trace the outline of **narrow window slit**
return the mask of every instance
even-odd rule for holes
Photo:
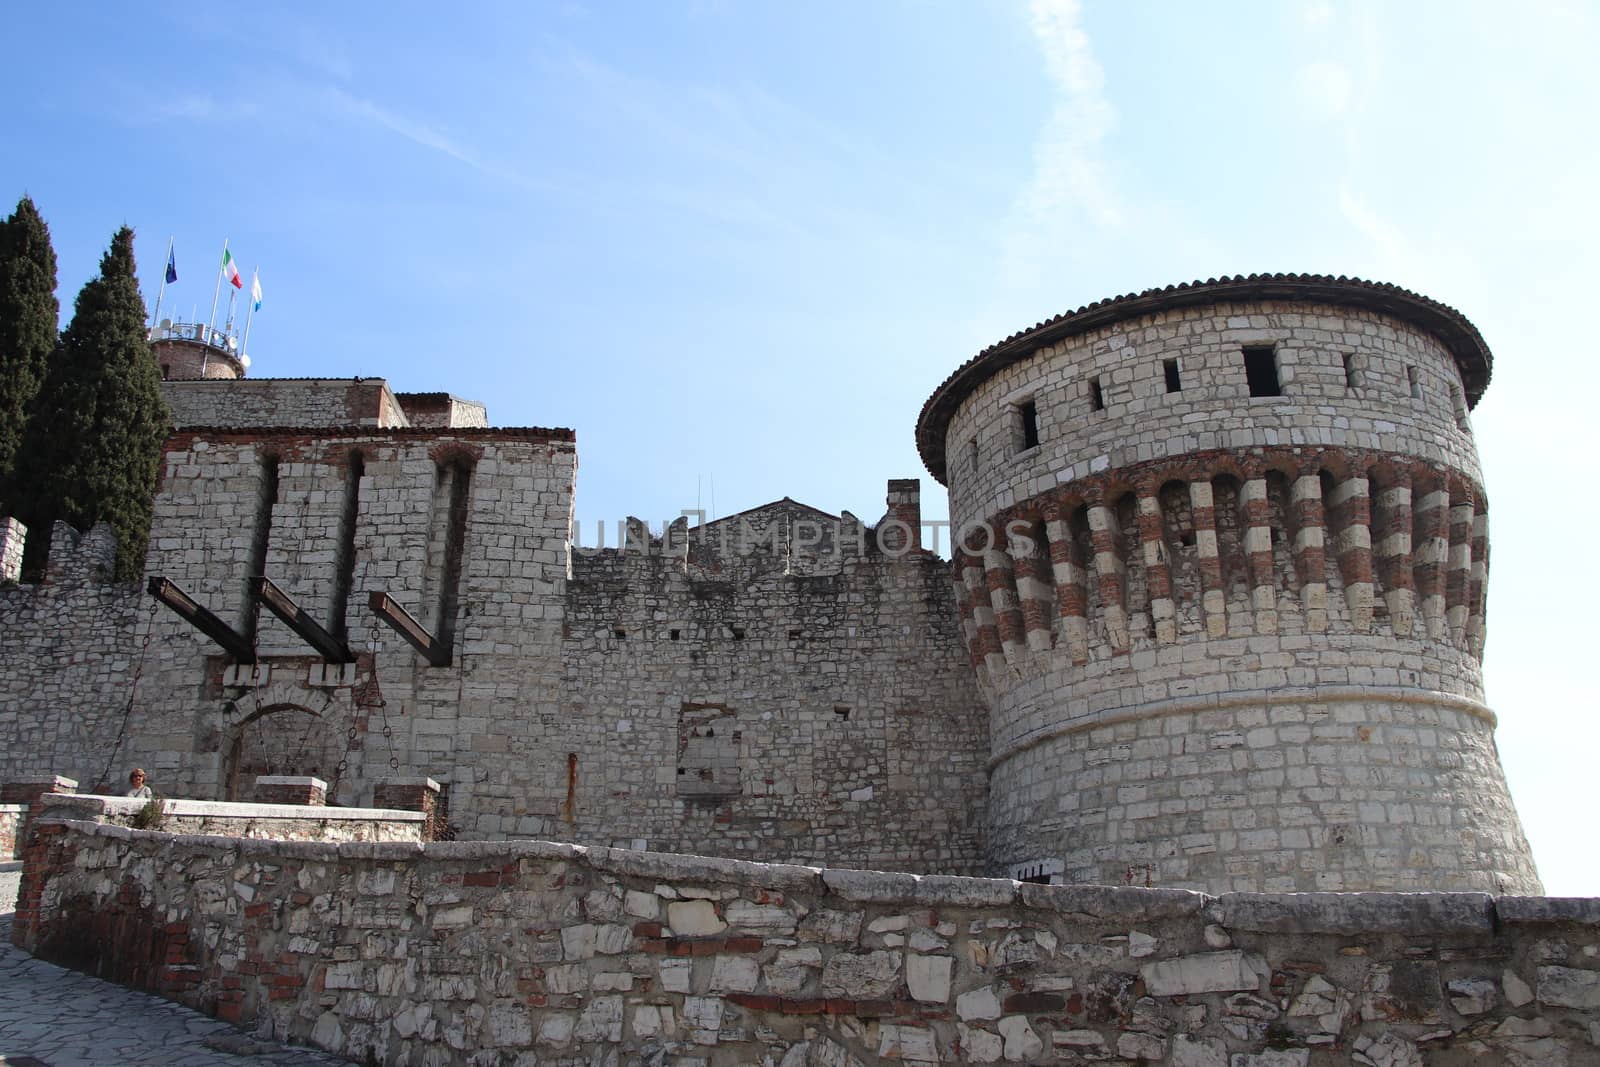
[[[1016,418],[1019,430],[1019,451],[1025,451],[1038,446],[1039,441],[1038,415],[1036,401],[1028,400],[1016,405]]]

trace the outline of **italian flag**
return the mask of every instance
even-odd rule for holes
[[[225,248],[222,264],[222,270],[228,281],[237,289],[242,289],[242,279],[230,251]]]

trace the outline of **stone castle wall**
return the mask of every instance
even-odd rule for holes
[[[350,427],[395,428],[410,425],[400,403],[382,378],[358,379],[245,379],[165,380],[161,387],[176,427]]]
[[[848,515],[841,520],[781,504],[691,530],[679,523],[666,540],[645,536],[623,548],[576,553],[567,597],[562,688],[569,703],[565,717],[589,732],[573,736],[569,767],[578,778],[595,779],[606,800],[607,843],[788,862],[844,863],[902,870],[975,873],[981,869],[986,725],[983,707],[960,647],[955,611],[942,561],[922,553],[889,556],[877,550],[875,532]]]
[[[138,588],[64,580],[0,590],[0,685],[0,781],[46,770],[97,782],[134,698],[112,779],[137,762],[149,769],[153,786],[169,796],[214,799],[248,795],[257,773],[319,773],[335,782],[334,798],[345,805],[363,802],[379,778],[435,772],[451,784],[457,818],[467,832],[509,832],[501,814],[525,805],[528,752],[540,749],[539,722],[561,706],[555,690],[529,681],[556,678],[574,457],[569,433],[536,431],[430,433],[348,430],[318,436],[229,432],[176,435],[167,442],[146,573],[167,578],[241,634],[255,634],[261,669],[237,668],[222,650]],[[249,610],[245,580],[262,564],[267,575],[325,626],[331,625],[334,589],[346,589],[346,641],[358,660],[349,667],[329,666],[274,616]],[[368,590],[385,591],[426,626],[438,630],[446,583],[452,586],[455,654],[449,667],[431,668],[364,606]],[[471,467],[458,568],[446,565],[450,463]],[[52,551],[52,567],[71,565],[72,553]]]
[[[12,939],[40,956],[162,994],[281,1039],[306,1041],[361,1061],[394,1064],[673,1062],[848,1066],[875,1063],[1153,1063],[1181,1067],[1577,1065],[1600,1059],[1600,921],[1594,901],[1459,894],[1260,895],[1037,884],[744,863],[537,842],[413,845],[296,843],[166,835],[77,822],[45,822],[30,844]]]
[[[0,585],[0,783],[64,773],[91,788],[106,774],[114,786],[125,772],[106,767],[128,714],[142,642],[153,615],[152,602],[135,586],[109,584],[116,546],[109,527],[100,527],[81,537],[64,523],[56,523],[46,579],[37,585]]]
[[[1052,341],[972,384],[945,423],[941,457],[951,490],[952,523],[972,528],[952,567],[970,660],[993,706],[989,854],[991,870],[1050,869],[1070,881],[1110,882],[1147,868],[1157,884],[1216,889],[1466,889],[1536,891],[1538,881],[1499,766],[1481,681],[1488,561],[1487,507],[1467,418],[1467,388],[1453,354],[1434,334],[1386,313],[1309,301],[1219,301],[1132,316]],[[1266,346],[1280,395],[1250,395],[1245,349]]]
[[[670,559],[639,523],[633,551],[569,551],[575,452],[565,432],[392,429],[261,430],[180,429],[168,440],[145,573],[168,580],[241,636],[259,663],[243,665],[138,587],[106,585],[101,530],[79,539],[61,526],[49,582],[0,590],[0,779],[55,772],[112,787],[137,763],[166,797],[250,800],[259,774],[313,775],[328,781],[331,803],[369,805],[380,781],[427,776],[441,783],[440,826],[460,837],[558,836],[583,842],[921,870],[980,871],[986,719],[957,637],[957,616],[942,563],[928,555],[883,556],[857,519],[847,557],[828,523],[797,532],[792,519],[827,517],[797,505],[757,511],[734,527],[753,551],[723,545],[726,522],[695,531],[695,550]],[[323,628],[343,638],[353,662],[329,664],[275,614],[257,609],[247,579],[262,572]],[[367,607],[370,593],[386,593],[432,635],[454,634],[449,664],[432,667]]]

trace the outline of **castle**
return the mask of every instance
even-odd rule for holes
[[[483,406],[445,394],[395,393],[380,379],[252,379],[228,349],[197,329],[158,328],[153,341],[172,415],[142,585],[109,585],[110,537],[55,528],[45,580],[0,589],[0,781],[54,773],[112,786],[137,762],[169,796],[250,800],[261,776],[315,776],[340,805],[424,792],[440,826],[471,838],[540,837],[634,849],[888,870],[1235,891],[1448,889],[1537,894],[1540,885],[1498,762],[1481,680],[1488,560],[1487,503],[1466,413],[1488,385],[1491,354],[1458,312],[1399,288],[1341,278],[1265,274],[1195,283],[1100,302],[1023,331],[972,358],[933,392],[915,425],[923,461],[951,496],[952,561],[926,548],[917,480],[889,481],[885,514],[875,524],[782,500],[740,515],[654,532],[632,520],[612,547],[582,547],[572,525],[577,439],[569,429],[491,428]],[[13,580],[25,531],[9,521],[0,553]]]

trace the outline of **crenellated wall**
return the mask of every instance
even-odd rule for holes
[[[1537,889],[1537,877],[1499,766],[1481,680],[1488,564],[1488,509],[1465,411],[1487,380],[1487,353],[1458,315],[1397,290],[1320,279],[1302,300],[1262,294],[1288,285],[1239,279],[1176,294],[1156,291],[1058,318],[979,356],[933,395],[918,430],[926,458],[950,479],[952,523],[965,532],[951,570],[969,661],[991,706],[989,861],[992,872],[1047,871],[1063,881],[1151,882],[1216,890]]]
[[[592,790],[569,805],[555,794],[549,833],[634,847],[793,862],[838,863],[927,872],[974,873],[981,871],[986,739],[983,707],[963,657],[943,561],[922,552],[881,552],[877,530],[848,514],[834,517],[788,500],[693,528],[679,523],[657,538],[635,520],[626,547],[576,551],[565,606],[564,672],[566,780]]]

